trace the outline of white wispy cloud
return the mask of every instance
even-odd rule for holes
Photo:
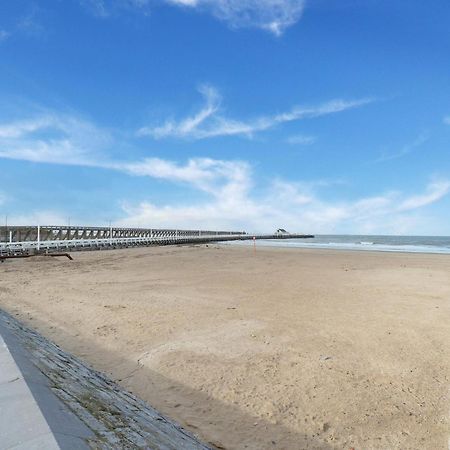
[[[40,37],[44,36],[46,31],[40,20],[41,9],[34,2],[26,7],[21,9],[21,15],[10,18],[10,23],[8,29],[0,28],[0,44],[11,39],[11,37],[23,36],[32,37]]]
[[[265,190],[258,188],[253,175],[252,165],[243,161],[228,161],[192,158],[182,165],[171,161],[151,159],[134,163],[131,172],[129,167],[123,166],[118,169],[128,171],[135,175],[156,177],[171,182],[181,182],[193,188],[209,194],[211,199],[197,203],[160,206],[149,201],[133,204],[126,202],[122,205],[127,217],[119,222],[124,225],[134,225],[167,227],[171,226],[225,228],[265,231],[274,229],[280,226],[294,231],[313,232],[341,232],[380,233],[394,233],[398,234],[416,232],[417,223],[423,208],[439,201],[450,193],[450,180],[434,180],[427,185],[423,193],[408,195],[398,191],[390,191],[371,197],[365,197],[352,201],[328,201],[323,198],[322,190],[330,186],[330,183],[316,182],[293,182],[277,178],[270,181]]]
[[[10,33],[3,29],[0,29],[0,43],[6,40],[10,35]]]
[[[34,4],[33,4],[31,8],[19,19],[17,23],[16,28],[18,32],[32,37],[41,36],[46,32],[45,28],[42,24],[39,19],[40,12],[40,8]]]
[[[203,123],[216,114],[220,106],[221,98],[218,92],[214,87],[207,85],[201,85],[199,91],[205,99],[205,105],[195,114],[177,122],[169,120],[164,123],[163,125],[154,127],[143,127],[138,131],[138,135],[144,136],[149,135],[157,139],[163,138],[168,136],[183,137],[194,135],[197,135],[199,129],[203,124]]]
[[[216,188],[223,180],[227,180],[227,191],[234,190],[234,186],[245,187],[247,180],[246,175],[250,169],[246,162],[213,160],[208,158],[191,158],[186,165],[179,165],[174,162],[156,158],[147,158],[133,162],[116,160],[107,152],[110,147],[118,144],[117,139],[107,131],[80,117],[49,111],[31,119],[21,120],[0,124],[0,158],[21,160],[39,163],[43,163],[97,167],[119,171],[138,176],[147,176],[159,179],[169,179],[173,182],[179,182],[191,184],[198,189],[213,194],[217,192]]]
[[[314,144],[317,140],[318,139],[314,136],[300,135],[295,135],[287,138],[286,141],[288,144],[305,146]]]
[[[269,231],[281,226],[291,231],[323,233],[337,232],[371,233],[385,233],[400,234],[417,232],[416,224],[421,218],[421,208],[437,202],[448,194],[448,190],[435,190],[432,184],[427,186],[424,194],[408,196],[399,192],[364,198],[354,201],[331,202],[324,200],[318,191],[304,190],[297,184],[279,180],[270,184],[270,190],[263,196],[255,196],[248,190],[240,191],[238,187],[233,196],[222,197],[218,194],[227,189],[228,183],[224,183],[210,201],[192,204],[166,205],[161,206],[149,201],[133,204],[126,202],[122,205],[127,217],[118,222],[123,225],[131,225],[167,227],[176,225],[191,228],[205,227],[212,228],[245,229],[249,231]],[[249,178],[248,185],[252,184],[253,179]]]
[[[225,22],[233,28],[242,28],[246,27],[259,28],[278,36],[282,35],[285,30],[299,21],[304,11],[305,3],[303,0],[166,0],[166,3],[187,8],[208,12],[220,20]]]
[[[257,184],[250,162],[207,158],[193,158],[180,162],[157,158],[148,158],[132,161],[118,160],[107,150],[121,144],[115,137],[103,129],[80,117],[48,111],[31,119],[0,124],[0,157],[33,162],[85,166],[117,171],[133,176],[154,178],[202,193],[201,200],[172,204],[160,205],[155,202],[155,198],[137,204],[122,202],[124,218],[116,224],[161,227],[227,228],[268,231],[281,226],[292,231],[316,232],[402,233],[417,232],[417,223],[426,216],[421,210],[445,198],[450,193],[450,179],[436,179],[430,182],[422,192],[407,195],[399,191],[390,191],[350,201],[326,200],[326,191],[330,186],[330,182],[316,181],[289,181],[278,178],[266,180],[263,186]],[[31,218],[40,223],[46,218],[58,221],[63,216],[48,210],[46,215]],[[30,222],[30,214],[16,218]]]
[[[373,97],[353,100],[334,99],[315,106],[296,106],[285,112],[244,121],[227,117],[220,113],[221,96],[217,90],[211,86],[202,86],[200,90],[205,102],[202,108],[195,114],[179,120],[167,120],[161,125],[141,127],[137,134],[141,136],[150,136],[156,139],[169,138],[202,139],[223,136],[244,136],[249,138],[258,132],[266,131],[284,123],[320,117],[363,106],[374,101]]]
[[[411,210],[423,207],[436,202],[445,196],[450,192],[450,181],[446,180],[439,180],[431,182],[428,186],[425,193],[418,195],[409,197],[401,202],[398,208],[399,211],[404,211]]]
[[[104,0],[80,0],[81,5],[91,12],[93,15],[104,18],[108,17],[110,13],[107,4]]]
[[[51,127],[55,119],[49,116],[40,116],[35,118],[19,121],[11,122],[4,124],[0,124],[0,139],[17,138],[21,137],[25,135],[44,128]]]
[[[9,214],[8,217],[8,224],[12,225],[27,226],[48,225],[52,225],[56,224],[61,225],[67,224],[68,217],[60,212],[54,210],[48,209],[36,208],[36,210],[29,211],[21,213]],[[72,223],[78,224],[84,222],[72,216]]]
[[[25,120],[21,120],[0,124],[0,157],[4,158],[25,160],[35,162],[80,165],[97,165],[97,161],[102,157],[102,152],[111,142],[112,137],[107,133],[86,120],[75,116],[62,113],[48,112]]]
[[[114,163],[108,167],[123,171],[133,175],[144,176],[149,176],[155,178],[168,180],[172,182],[181,182],[189,184],[196,188],[215,196],[221,196],[234,191],[234,193],[246,191],[250,188],[248,184],[249,178],[250,168],[247,163],[239,161],[225,161],[208,158],[192,158],[184,165],[176,164],[175,162],[164,160],[157,158],[148,158],[141,161],[130,163]]]
[[[379,157],[371,162],[375,163],[379,163],[388,161],[400,158],[405,156],[411,153],[422,146],[426,142],[430,139],[428,133],[422,133],[411,143],[403,146],[399,151],[384,153]]]
[[[105,19],[116,15],[126,11],[130,11],[142,13],[146,15],[150,13],[152,4],[156,3],[155,1],[145,0],[79,0],[80,4],[88,11],[97,17]]]
[[[305,0],[79,0],[81,5],[97,17],[106,18],[116,15],[127,10],[141,13],[148,15],[154,7],[164,5],[192,10],[197,12],[210,14],[217,19],[229,25],[232,29],[249,28],[260,29],[271,33],[276,36],[280,36],[290,27],[299,21],[303,13],[305,6]]]
[[[450,125],[450,116],[445,116],[443,120],[444,124],[449,125]]]

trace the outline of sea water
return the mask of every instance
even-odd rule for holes
[[[392,236],[370,235],[317,235],[313,238],[299,239],[267,240],[257,240],[256,246],[266,246],[310,248],[335,249],[398,252],[425,253],[431,253],[450,254],[450,236]],[[251,241],[237,241],[233,244],[253,245]]]

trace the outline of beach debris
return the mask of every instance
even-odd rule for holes
[[[10,255],[0,255],[0,262],[2,262],[7,259],[28,258],[34,257],[36,256],[43,257],[41,256],[48,257],[66,257],[70,260],[73,260],[72,256],[68,253],[50,253],[38,254],[22,253],[24,254]]]
[[[209,445],[210,444],[215,448],[219,450],[226,450],[226,447],[222,445],[222,444],[217,441],[209,441]]]
[[[324,361],[331,360],[332,358],[332,356],[326,355],[321,355],[319,359],[322,361]]]

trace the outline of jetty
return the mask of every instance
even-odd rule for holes
[[[202,244],[216,242],[271,239],[294,239],[313,238],[313,235],[296,233],[288,233],[282,228],[271,234],[251,233],[244,231],[226,231],[167,229],[115,227],[63,226],[6,226],[0,227],[0,258],[15,256],[22,256],[38,254],[48,254],[61,252],[87,250],[114,249],[140,246],[190,244]]]

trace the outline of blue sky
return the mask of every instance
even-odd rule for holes
[[[52,0],[42,1],[17,0],[0,4],[0,221],[18,224],[109,224],[149,227],[218,228],[270,231],[281,226],[292,231],[319,233],[418,234],[450,235],[450,3],[446,0],[429,3],[417,0]]]

